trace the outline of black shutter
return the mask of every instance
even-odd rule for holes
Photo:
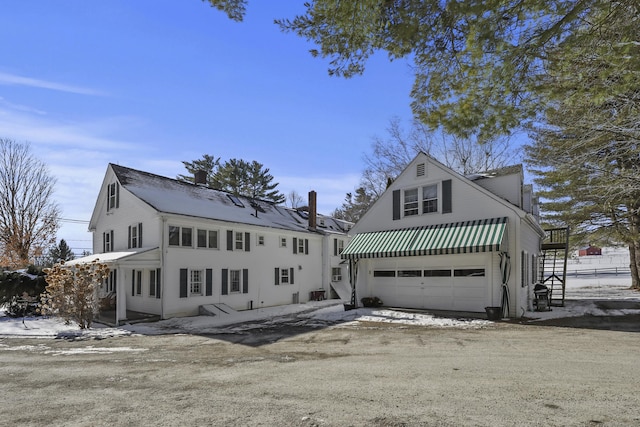
[[[234,244],[233,237],[233,231],[231,230],[227,230],[227,250],[232,252]]]
[[[442,213],[452,213],[452,180],[446,180],[442,182]]]
[[[142,223],[139,223],[138,226],[138,247],[141,248],[142,246]]]
[[[132,270],[132,296],[135,296],[135,285],[136,271],[134,270]]]
[[[107,252],[106,251],[106,232],[103,232],[103,253]]]
[[[221,294],[224,295],[228,295],[228,269],[222,269],[221,284]]]
[[[280,273],[279,268],[275,268],[275,285],[279,285]]]
[[[128,229],[128,243],[127,247],[130,248],[131,248],[131,226],[129,226]]]
[[[251,233],[247,232],[245,234],[245,251],[250,251],[250,234]]]
[[[290,268],[290,284],[294,284],[294,268]]]
[[[212,274],[212,269],[206,269],[206,296],[211,296],[213,292],[213,286],[212,279],[213,281]]]
[[[248,293],[248,269],[243,269],[242,276],[243,274],[243,293],[246,294]]]
[[[119,183],[116,182],[115,184],[116,194],[116,202],[115,207],[118,208],[119,208]]]
[[[156,297],[157,299],[161,298],[161,269],[157,269],[156,272]]]
[[[114,232],[112,229],[110,232],[110,250],[108,251],[113,252],[114,250]]]
[[[293,254],[297,254],[297,238],[294,237],[293,240]]]
[[[401,218],[400,213],[400,190],[394,190],[392,194],[393,198],[393,220],[398,220]]]
[[[309,251],[309,240],[307,239],[305,239],[305,254],[308,255]]]
[[[110,212],[110,191],[111,185],[108,185],[107,188],[107,196],[106,194],[107,200],[107,212]]]
[[[186,298],[188,294],[188,282],[187,284],[188,270],[186,269],[180,269],[180,298]]]
[[[337,256],[338,254],[338,239],[335,239],[334,237],[334,256]]]

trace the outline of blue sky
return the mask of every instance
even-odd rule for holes
[[[285,194],[294,189],[304,197],[311,188],[318,192],[319,212],[329,214],[358,183],[363,166],[362,155],[369,150],[373,136],[385,136],[390,117],[397,116],[408,125],[411,118],[410,106],[411,70],[405,61],[389,62],[385,55],[376,55],[369,63],[364,76],[348,79],[327,76],[328,61],[311,57],[308,51],[315,46],[293,34],[282,33],[272,20],[292,16],[303,11],[303,1],[250,1],[245,21],[238,24],[200,0],[113,0],[98,2],[75,0],[24,0],[3,2],[0,11],[0,137],[31,143],[34,153],[46,163],[57,180],[55,196],[65,219],[59,234],[76,251],[91,247],[87,225],[66,220],[89,220],[106,167],[110,162],[170,177],[186,172],[181,161],[198,159],[205,153],[228,159],[256,160],[268,167]]]

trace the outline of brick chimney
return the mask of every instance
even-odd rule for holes
[[[203,170],[196,170],[194,176],[194,183],[197,185],[207,185],[207,172]]]
[[[308,193],[308,215],[309,229],[314,230],[316,229],[317,211],[317,193],[313,190]]]

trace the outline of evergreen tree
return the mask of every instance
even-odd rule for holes
[[[256,161],[248,162],[241,159],[231,159],[218,168],[212,179],[212,187],[237,195],[270,201],[276,203],[283,203],[286,197],[277,190],[278,183],[273,183],[274,178],[262,164]]]
[[[358,187],[355,192],[355,196],[351,193],[347,193],[344,201],[341,207],[336,209],[333,213],[332,216],[336,218],[352,222],[357,222],[366,213],[373,201],[373,197],[367,193],[365,187]]]
[[[58,245],[50,248],[48,253],[47,258],[45,265],[50,266],[65,261],[73,260],[75,257],[75,255],[64,239],[61,239]]]
[[[532,143],[526,147],[526,154],[536,176],[536,182],[545,189],[541,194],[546,220],[553,224],[571,226],[573,235],[582,236],[585,242],[596,237],[610,241],[627,243],[630,250],[633,287],[640,288],[640,121],[640,6],[631,3],[624,13],[590,15],[590,23],[570,37],[557,49],[549,52],[545,72],[540,81],[541,93],[546,97],[547,105],[541,125],[531,128]],[[597,38],[591,35],[593,23],[607,20],[607,26],[601,26]]]
[[[376,0],[343,1],[339,0],[312,0],[305,2],[305,12],[293,18],[275,20],[283,31],[292,32],[316,45],[311,55],[329,59],[329,74],[348,77],[363,73],[368,58],[381,51],[392,60],[407,58],[414,76],[412,109],[421,122],[433,128],[443,127],[447,133],[465,137],[475,135],[482,141],[508,133],[535,119],[540,104],[537,74],[549,50],[573,34],[582,25],[590,25],[591,37],[598,37],[598,31],[608,20],[598,22],[587,19],[598,11],[608,14],[626,13],[627,6],[637,4],[637,0],[602,1],[596,0],[406,0],[400,1]],[[226,10],[233,6],[244,8],[247,0],[208,0],[211,4]]]
[[[185,161],[181,161],[189,173],[191,175],[178,175],[177,180],[193,183],[195,182],[195,173],[199,171],[203,171],[207,173],[207,185],[212,186],[213,182],[213,178],[219,166],[220,158],[215,158],[215,156],[204,154],[201,159],[195,160],[191,162]]]

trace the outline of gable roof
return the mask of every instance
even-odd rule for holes
[[[109,165],[121,186],[142,201],[158,212],[214,220],[304,232],[308,232],[308,214],[277,205],[272,202],[240,196],[235,196],[230,193],[137,170],[113,164]],[[351,223],[319,214],[318,218],[323,220],[324,227],[318,226],[316,231],[322,233],[345,233],[350,227]]]

